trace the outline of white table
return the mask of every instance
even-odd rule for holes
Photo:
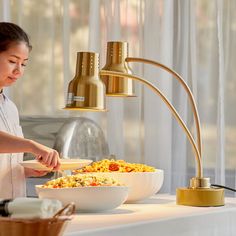
[[[72,221],[70,222],[65,231],[64,236],[73,236],[77,235],[96,236],[149,236],[153,235],[158,236],[227,236],[236,236],[236,198],[226,198],[226,205],[222,207],[192,207],[176,205],[175,200],[175,196],[167,195],[157,195],[137,204],[125,204],[111,211],[99,213],[87,213],[75,215]]]

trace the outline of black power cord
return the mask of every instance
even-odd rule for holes
[[[215,184],[211,184],[211,187],[216,188],[223,188],[231,191],[236,192],[236,189],[231,188],[226,186]]]

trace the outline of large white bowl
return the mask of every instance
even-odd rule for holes
[[[110,210],[115,208],[119,206],[127,200],[128,194],[128,187],[124,186],[92,186],[86,187],[64,188],[42,188],[42,185],[36,185],[36,191],[39,197],[40,198],[57,199],[61,201],[63,205],[65,205],[71,202],[74,202],[78,211],[83,212],[96,212]]]
[[[162,186],[164,178],[164,171],[160,169],[156,169],[156,171],[154,172],[92,172],[93,174],[108,177],[115,179],[120,183],[125,185],[129,187],[129,191],[127,200],[124,202],[129,203],[130,203],[142,200],[151,196],[155,194],[159,191]]]

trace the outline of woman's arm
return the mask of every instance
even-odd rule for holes
[[[37,160],[48,167],[52,167],[56,170],[58,170],[60,166],[60,159],[57,151],[53,149],[47,147],[43,145],[32,140],[27,139],[19,137],[0,131],[0,153],[17,153],[24,152],[31,153],[35,155]]]
[[[33,149],[33,141],[31,141],[31,140],[19,137],[0,131],[0,153],[14,153],[27,152],[31,153]]]

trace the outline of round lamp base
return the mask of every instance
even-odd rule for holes
[[[176,203],[179,205],[206,207],[207,206],[222,206],[225,204],[224,199],[224,189],[222,188],[180,188],[176,190]]]

